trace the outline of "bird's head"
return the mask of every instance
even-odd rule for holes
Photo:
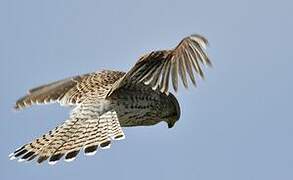
[[[179,104],[176,98],[173,94],[169,93],[168,97],[170,101],[171,106],[171,110],[166,120],[167,124],[168,124],[168,128],[172,128],[179,119],[180,117],[181,112]]]

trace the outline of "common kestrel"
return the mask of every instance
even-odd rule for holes
[[[204,76],[201,65],[212,65],[205,50],[208,42],[205,38],[199,35],[192,35],[184,38],[173,50],[164,50],[154,51],[142,56],[132,68],[127,73],[123,72],[106,70],[77,76],[54,82],[29,90],[27,95],[18,100],[14,109],[21,109],[36,104],[44,104],[57,102],[62,105],[74,107],[69,117],[64,123],[40,137],[27,144],[24,145],[10,155],[10,159],[17,159],[20,161],[30,161],[37,157],[37,163],[41,163],[48,159],[50,164],[54,164],[64,156],[66,161],[70,161],[74,160],[81,149],[83,148],[86,155],[94,155],[98,148],[104,149],[109,148],[111,144],[111,140],[119,140],[125,137],[121,127],[142,126],[154,125],[162,121],[166,122],[169,128],[173,127],[180,117],[180,107],[178,102],[174,95],[169,92],[169,82],[171,77],[173,87],[176,93],[178,89],[178,73],[186,89],[188,87],[187,74],[188,74],[192,83],[196,85],[194,72],[202,78]]]

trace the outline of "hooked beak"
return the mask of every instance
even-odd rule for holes
[[[168,126],[168,128],[172,128],[175,124],[177,120],[177,117],[175,116],[168,119],[170,120],[167,122]]]
[[[168,123],[168,128],[172,128],[173,127],[175,123]]]

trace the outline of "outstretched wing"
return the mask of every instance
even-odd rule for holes
[[[87,104],[87,105],[75,108],[75,109],[70,118],[65,123],[44,135],[23,146],[10,155],[10,159],[17,159],[20,161],[30,161],[36,158],[39,164],[48,159],[50,164],[54,164],[64,156],[66,161],[73,161],[83,147],[85,155],[94,155],[98,148],[104,149],[109,148],[111,144],[111,140],[119,140],[124,138],[124,134],[120,125],[116,112],[111,110],[103,114],[99,115],[98,108],[95,107],[100,105]]]
[[[52,103],[61,100],[67,92],[81,82],[84,77],[89,76],[87,75],[83,75],[81,76],[77,76],[58,81],[40,86],[33,89],[29,90],[27,95],[21,98],[16,102],[15,109],[19,109],[23,108],[28,107],[34,104],[43,104]]]
[[[204,76],[201,65],[205,64],[211,66],[211,63],[205,50],[208,42],[205,38],[199,35],[192,35],[185,38],[178,44],[176,48],[169,50],[154,51],[141,57],[135,65],[118,81],[114,85],[107,95],[109,96],[116,90],[125,85],[131,83],[138,83],[143,82],[147,85],[151,86],[155,90],[159,90],[162,92],[167,93],[169,88],[169,79],[171,75],[174,90],[177,91],[178,89],[178,73],[183,81],[183,84],[187,89],[188,85],[187,80],[186,73],[188,73],[191,80],[194,85],[196,85],[195,77],[194,72],[203,78]]]
[[[29,90],[28,94],[20,99],[16,102],[15,109],[19,109],[23,108],[28,107],[34,104],[44,104],[58,102],[62,105],[75,105],[79,104],[90,95],[96,94],[100,97],[105,96],[107,91],[111,88],[109,86],[113,84],[117,80],[122,77],[126,73],[115,71],[108,71],[104,70],[104,71],[86,74],[69,78],[51,83]]]

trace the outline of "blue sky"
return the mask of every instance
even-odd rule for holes
[[[71,0],[31,1],[1,0],[0,5],[0,78],[1,84],[0,107],[0,130],[1,134],[0,163],[1,170],[0,179],[82,179],[166,179],[233,180],[262,179],[271,180],[276,179],[289,180],[293,179],[293,117],[292,110],[293,74],[292,70],[293,62],[292,43],[293,39],[292,2],[288,0],[272,1],[259,0],[235,1],[230,0],[216,1],[199,1],[193,0],[163,1],[83,1]],[[98,152],[94,157],[86,157],[81,154],[75,162],[69,163],[62,162],[55,166],[45,164],[40,166],[34,163],[20,163],[8,160],[8,154],[19,146],[46,132],[62,122],[68,115],[69,109],[55,105],[34,107],[20,112],[14,112],[12,108],[16,99],[25,94],[26,90],[35,86],[74,75],[103,69],[128,70],[142,54],[157,49],[173,48],[184,36],[199,32],[210,40],[209,54],[214,63],[214,68],[205,69],[206,81],[199,81],[198,88],[191,88],[187,91],[181,87],[177,95],[182,111],[181,119],[172,129],[168,129],[164,123],[151,127],[125,128],[126,139],[113,144],[111,149]]]

